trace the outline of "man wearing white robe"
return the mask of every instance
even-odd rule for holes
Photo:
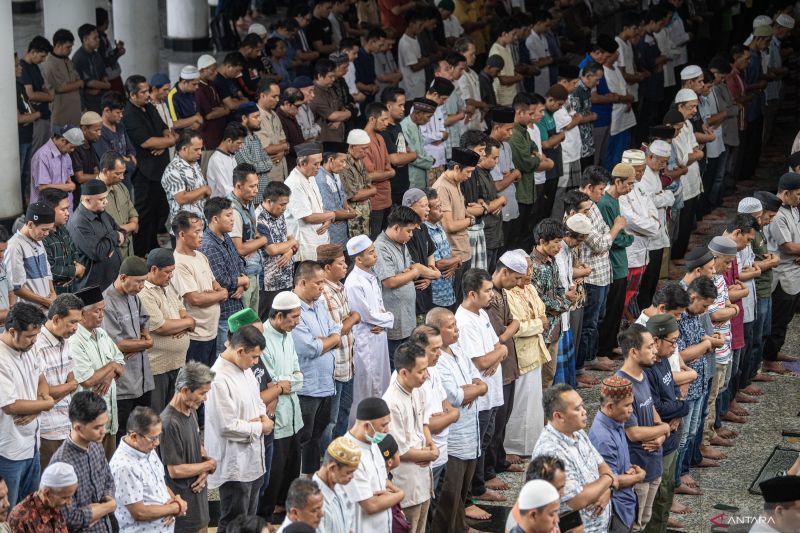
[[[362,399],[372,397],[381,397],[388,387],[391,373],[389,359],[387,328],[391,328],[394,322],[393,314],[385,310],[380,283],[371,268],[377,263],[378,257],[371,240],[365,234],[350,239],[345,249],[355,264],[352,271],[345,280],[345,292],[349,301],[351,310],[359,313],[362,321],[353,327],[354,343],[353,357],[354,367],[353,400],[351,405],[357,405]],[[353,421],[354,414],[351,410],[350,420]]]

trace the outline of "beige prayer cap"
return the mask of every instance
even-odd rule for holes
[[[633,166],[629,164],[625,163],[620,163],[615,165],[612,171],[612,177],[623,178],[630,178],[636,176],[636,172]]]
[[[361,451],[353,441],[344,437],[338,437],[331,442],[327,449],[327,453],[338,463],[345,466],[358,467],[360,463]]]

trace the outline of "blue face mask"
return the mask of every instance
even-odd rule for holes
[[[372,444],[378,445],[384,440],[387,435],[386,433],[382,433],[377,431],[370,421],[369,424],[372,429],[375,433],[373,436],[365,435],[366,440]]]

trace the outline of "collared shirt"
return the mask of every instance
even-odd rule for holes
[[[335,484],[332,490],[316,473],[311,477],[319,488],[323,496],[323,517],[320,523],[318,530],[325,533],[348,533],[353,530],[354,522],[354,516],[356,511],[355,504],[348,494],[343,485]]]
[[[765,298],[771,298],[773,275],[772,269],[762,271],[761,275],[754,279],[757,299]],[[755,254],[755,261],[761,261],[766,259],[766,254],[769,253],[767,240],[765,236],[767,229],[763,227],[757,231],[755,237],[751,243],[752,252]]]
[[[367,513],[359,504],[364,501],[373,497],[375,492],[386,489],[387,472],[384,459],[377,444],[365,443],[357,439],[348,431],[344,436],[354,442],[361,452],[361,459],[350,483],[344,486],[345,492],[355,504],[355,517],[352,532],[357,533],[392,533],[392,510],[388,509],[372,514]]]
[[[265,149],[268,145],[280,144],[286,142],[286,135],[284,131],[280,120],[274,110],[266,110],[259,107],[260,115],[260,129],[256,133]],[[260,203],[267,185],[269,181],[284,181],[288,174],[286,159],[282,158],[277,164],[273,163],[272,169],[268,172],[269,180],[259,180],[259,192],[256,198],[256,203]]]
[[[609,417],[603,411],[598,411],[589,432],[589,438],[592,444],[600,454],[615,475],[624,475],[631,467],[628,444],[623,423],[617,422]],[[637,497],[632,486],[613,491],[612,496],[612,505],[614,511],[627,527],[631,527],[635,518]]]
[[[732,336],[731,319],[721,322],[714,322],[714,332],[722,335],[725,341],[724,345],[715,349],[716,362],[719,364],[728,364],[732,359]],[[725,308],[728,301],[728,288],[723,275],[717,274],[712,277],[717,290],[717,296],[714,302],[708,309],[708,314],[710,315],[720,310]]]
[[[658,173],[647,166],[642,179],[638,184],[642,190],[653,202],[653,206],[657,209],[659,228],[657,235],[647,240],[647,248],[649,251],[662,249],[670,246],[670,241],[668,233],[667,214],[667,209],[671,207],[674,203],[675,199],[672,191],[663,188],[660,178]]]
[[[417,155],[416,159],[408,165],[408,177],[410,186],[415,187],[424,187],[427,183],[427,170],[434,166],[434,157],[426,151],[425,142],[420,126],[413,122],[409,114],[400,123],[400,127],[408,149],[412,151]]]
[[[416,315],[415,311],[416,293],[414,283],[410,281],[404,285],[394,288],[387,287],[383,282],[387,279],[400,274],[412,265],[412,260],[406,244],[399,244],[389,238],[383,231],[374,242],[375,248],[378,255],[378,261],[374,268],[375,274],[382,283],[383,300],[388,311],[392,312],[394,316],[394,323],[388,332],[388,338],[392,340],[404,339],[409,336],[416,325]]]
[[[233,227],[229,234],[230,239],[237,238],[241,239],[243,243],[256,239],[258,236],[256,232],[256,217],[255,213],[254,202],[244,204],[235,194],[231,193],[227,197],[231,202],[232,207],[234,211],[233,216]],[[262,257],[263,251],[259,249],[242,258],[244,261],[244,273],[250,277],[257,277],[261,274]]]
[[[493,350],[498,342],[498,338],[485,310],[481,309],[476,313],[468,310],[461,305],[457,309],[455,316],[460,334],[458,343],[464,354],[471,359],[482,357]],[[483,371],[480,378],[487,383],[489,389],[487,394],[477,399],[476,402],[479,412],[503,405],[503,387],[502,372],[496,372],[490,376]]]
[[[580,78],[577,83],[576,88],[568,97],[571,105],[576,114],[584,116],[592,114],[591,91]],[[581,144],[581,157],[593,155],[595,151],[593,133],[593,123],[583,123],[578,126],[580,134]]]
[[[460,146],[462,132],[464,131],[464,121],[463,119],[445,127],[449,137],[445,140],[446,156],[449,160],[451,156],[453,147]],[[444,115],[447,117],[466,111],[466,104],[460,93],[457,84],[455,89],[443,106],[441,106]]]
[[[46,251],[47,258],[52,274],[53,283],[57,294],[65,292],[72,292],[76,269],[75,262],[77,260],[75,247],[65,224],[52,229],[42,242]]]
[[[341,334],[341,326],[333,320],[322,296],[310,304],[301,301],[301,309],[300,322],[292,331],[292,335],[299,358],[299,365],[304,377],[302,395],[312,397],[328,397],[335,394],[334,375],[336,357],[332,349],[323,352],[323,344],[322,337],[326,337],[334,333]]]
[[[297,122],[300,127],[305,140],[310,140],[318,138],[321,131],[321,127],[315,120],[314,112],[313,112],[308,104],[304,104],[298,109]]]
[[[273,166],[272,161],[264,149],[258,136],[253,132],[249,132],[239,150],[235,155],[236,164],[245,163],[252,164],[255,168],[256,172],[259,176],[259,185],[261,182],[261,177],[268,174],[272,169]]]
[[[198,111],[195,97],[195,93],[188,93],[181,91],[177,84],[168,92],[167,99],[167,104],[170,115],[173,122],[186,118],[194,116]]]
[[[136,521],[128,509],[128,505],[141,502],[146,505],[162,505],[171,499],[165,480],[165,469],[155,450],[145,453],[135,449],[123,439],[119,444],[117,450],[108,464],[115,482],[115,498],[117,505],[115,513],[121,533],[170,533],[174,531],[174,524],[165,525],[163,519],[159,518],[145,522]]]
[[[424,427],[428,421],[426,414],[426,399],[425,392],[420,388],[413,389],[409,392],[404,389],[398,381],[394,380],[382,397],[390,409],[392,422],[392,434],[396,441],[401,456],[405,454],[412,449],[420,449],[426,446]],[[424,503],[431,499],[432,487],[431,466],[419,466],[415,463],[401,460],[400,464],[393,472],[393,482],[406,493],[400,507],[408,507]]]
[[[443,176],[436,180],[431,188],[435,189],[438,193],[441,201],[441,210],[443,214],[449,213],[453,221],[459,221],[467,218],[466,206],[465,199],[459,184],[453,182],[448,178]],[[453,253],[462,259],[463,262],[469,261],[472,255],[467,228],[463,230],[447,234]]]
[[[262,256],[263,275],[261,283],[261,290],[274,291],[292,288],[292,276],[294,259],[282,267],[278,265],[281,255],[271,255],[265,252]],[[267,244],[273,244],[286,242],[288,238],[287,225],[283,214],[275,218],[260,204],[255,211],[257,223],[257,233],[267,237]]]
[[[217,470],[207,478],[210,489],[217,488],[227,481],[250,482],[260,478],[265,471],[264,441],[261,422],[252,420],[266,414],[266,407],[260,396],[259,385],[251,368],[244,370],[220,356],[211,368],[217,375],[212,383],[205,406],[205,444],[208,455],[217,459],[218,463]]]
[[[73,373],[76,380],[80,384],[91,378],[97,370],[112,362],[125,366],[124,356],[111,338],[103,329],[98,327],[92,333],[83,326],[79,324],[77,330],[70,339],[69,344],[74,364]],[[107,403],[109,420],[105,427],[109,433],[116,434],[118,430],[117,401],[117,380],[113,379],[103,398]],[[79,390],[87,390],[83,386],[79,386]]]
[[[679,351],[682,351],[689,347],[700,343],[703,336],[712,334],[714,331],[708,331],[704,326],[702,317],[684,312],[678,323],[680,334],[676,345]],[[696,371],[698,375],[697,379],[689,384],[686,400],[695,400],[701,398],[706,394],[708,389],[707,380],[709,369],[707,363],[707,357],[702,356],[690,362],[686,363],[688,367]]]
[[[609,253],[613,279],[627,278],[628,266],[626,248],[630,246],[633,242],[634,238],[624,230],[620,230],[612,243]],[[620,214],[620,203],[618,198],[614,198],[607,191],[597,203],[597,207],[603,218],[607,226],[613,225],[614,221]]]
[[[492,295],[489,306],[486,310],[493,328],[498,337],[504,333],[513,319],[505,290],[494,287],[492,291]],[[520,375],[517,360],[516,346],[512,337],[507,340],[504,344],[508,351],[508,356],[501,362],[503,382],[504,386],[516,380]]]
[[[50,387],[61,385],[67,382],[67,377],[73,368],[73,362],[67,339],[55,336],[46,326],[42,326],[35,345],[33,351],[41,357],[41,365],[43,373]],[[50,440],[62,440],[67,438],[71,430],[71,425],[68,414],[71,394],[67,394],[55,404],[53,408],[40,414],[41,437]]]
[[[92,504],[100,503],[101,499],[106,496],[115,497],[115,483],[101,444],[91,441],[86,449],[79,446],[68,437],[52,456],[51,462],[64,462],[72,465],[78,478],[78,488],[70,504],[63,509],[63,513],[66,519],[68,527],[73,531],[79,531],[89,533],[112,533],[110,518],[106,516],[91,527],[88,526],[92,521]]]
[[[340,325],[350,312],[348,301],[344,286],[341,282],[331,282],[325,278],[323,288],[323,297],[328,310],[333,321]],[[346,335],[341,335],[341,345],[334,349],[336,359],[334,377],[337,381],[344,382],[350,381],[353,377],[353,332],[352,331]]]
[[[386,142],[383,135],[377,132],[370,136],[370,143],[367,148],[363,161],[364,166],[367,172],[372,172],[385,170],[389,164],[389,153]],[[394,179],[387,179],[374,184],[377,191],[376,195],[370,200],[372,210],[386,209],[392,206],[392,186]],[[395,147],[393,153],[397,151]]]
[[[46,86],[53,89],[81,79],[69,57],[49,53],[40,67]],[[79,124],[81,115],[81,91],[64,92],[60,93],[53,90],[54,99],[51,105],[52,114],[51,123],[56,126],[63,126],[69,124]]]
[[[298,357],[292,334],[277,331],[268,320],[264,325],[264,336],[267,344],[261,355],[261,361],[273,382],[288,381],[291,386],[291,393],[279,395],[275,415],[275,423],[273,433],[274,439],[282,439],[296,434],[304,426],[297,392],[302,390],[304,377],[300,370]]]
[[[458,420],[449,426],[447,452],[449,456],[464,460],[474,459],[480,456],[480,436],[478,416],[479,410],[476,401],[464,406],[464,386],[472,383],[473,379],[482,377],[470,358],[463,352],[460,343],[450,345],[453,355],[443,350],[437,364],[437,372],[440,377],[449,402],[461,412]]]
[[[590,441],[584,430],[576,431],[571,438],[555,429],[549,423],[543,429],[533,451],[532,458],[546,455],[558,457],[564,462],[567,479],[562,498],[562,511],[567,510],[565,503],[581,493],[584,486],[599,479],[599,466],[605,462],[603,458]],[[585,533],[603,533],[607,531],[611,515],[611,506],[606,506],[600,514],[594,517],[589,508],[580,511]]]
[[[800,244],[800,210],[796,207],[782,206],[768,226],[765,232],[768,240],[769,250],[776,252],[781,262],[774,268],[773,283],[773,289],[779,282],[783,291],[790,295],[794,295],[800,292],[800,266],[795,261],[798,256],[788,253],[781,248],[782,244],[789,243]]]
[[[233,186],[232,179],[233,171],[237,163],[235,154],[223,152],[217,147],[209,158],[206,174],[208,183],[212,190],[212,195],[216,197],[226,197],[233,192]]]
[[[691,199],[699,195],[703,189],[698,161],[688,164],[688,158],[694,149],[699,147],[695,137],[694,128],[691,121],[687,120],[672,142],[676,155],[677,163],[681,165],[688,165],[688,172],[680,179],[682,195],[684,201]]]
[[[136,148],[137,171],[150,181],[161,181],[164,170],[170,162],[170,153],[166,149],[160,155],[154,155],[149,148],[143,148],[142,144],[152,137],[162,136],[167,126],[154,106],[150,103],[141,108],[128,101],[123,114],[123,121],[128,135]]]
[[[768,51],[768,65],[769,69],[778,69],[782,68],[781,47],[781,41],[777,36],[773,36],[771,39]],[[766,90],[766,98],[768,102],[772,102],[774,103],[779,97],[782,85],[782,81],[779,79],[773,81],[769,81]]]
[[[511,148],[508,142],[502,142],[497,163],[490,173],[493,180],[496,182],[502,181],[504,174],[515,170]],[[504,189],[496,194],[506,198],[506,204],[502,209],[502,219],[504,223],[518,218],[519,214],[519,208],[516,196],[516,184],[512,182]]]
[[[8,526],[16,533],[37,533],[41,532],[56,533],[68,533],[67,525],[62,508],[53,508],[46,505],[37,491],[29,495],[15,506],[11,511],[8,517]]]
[[[39,378],[44,372],[43,364],[36,351],[32,349],[25,352],[20,352],[0,340],[0,456],[6,460],[17,461],[33,458],[38,444],[40,427],[40,421],[37,419],[25,425],[18,425],[14,423],[14,417],[1,410],[19,400],[35,400],[39,397],[37,391]]]
[[[648,264],[649,241],[659,237],[661,229],[658,213],[653,201],[641,182],[636,182],[629,193],[619,198],[619,204],[621,215],[625,217],[627,221],[626,232],[633,236],[633,243],[625,251],[628,262],[628,268],[642,267]]]
[[[30,188],[30,203],[38,202],[41,185],[61,185],[69,183],[73,174],[73,167],[70,154],[60,152],[51,138],[33,154],[30,164],[31,179]],[[72,212],[73,196],[69,191],[69,211]]]
[[[116,344],[124,340],[141,340],[142,329],[147,329],[149,318],[147,311],[138,295],[127,295],[120,292],[115,286],[111,285],[103,293],[105,304],[105,313],[102,327]],[[125,358],[126,362],[124,374],[117,381],[118,390],[117,394],[119,400],[138,398],[155,387],[147,351],[138,352],[126,354]]]
[[[367,169],[363,160],[356,160],[348,153],[345,160],[346,164],[340,174],[341,181],[345,192],[349,201],[349,206],[358,213],[355,218],[348,220],[347,224],[350,236],[364,235],[368,235],[370,231],[370,214],[373,207],[370,199],[365,200],[358,202],[352,201],[353,197],[364,189],[370,187],[370,183]]]
[[[428,233],[434,245],[434,260],[438,261],[452,257],[452,250],[446,232],[440,223],[433,224],[426,221],[425,224],[428,230]],[[433,303],[438,306],[449,307],[455,303],[455,296],[453,282],[452,278],[448,279],[443,277],[431,281],[431,286],[433,297]]]
[[[465,101],[472,100],[481,101],[479,73],[467,67],[464,71],[462,75],[456,83],[457,89]],[[470,129],[485,130],[485,125],[480,112],[473,112],[472,116],[466,121],[466,129]],[[455,19],[451,15],[450,19]]]
[[[526,127],[515,123],[512,130],[512,138],[508,141],[511,148],[513,164],[521,173],[521,178],[516,185],[516,197],[518,203],[527,204],[534,204],[534,174],[540,163],[539,158],[531,155],[534,151],[538,152],[539,148],[531,138],[529,131]]]
[[[592,230],[585,242],[581,246],[581,258],[583,263],[593,268],[591,272],[585,279],[586,283],[602,287],[611,284],[611,268],[609,254],[613,241],[611,237],[609,227],[604,220],[596,204],[593,204],[587,215],[592,225]]]
[[[306,177],[296,167],[289,175],[285,183],[291,189],[291,196],[285,213],[287,230],[290,234],[294,235],[299,244],[297,259],[302,260],[316,260],[316,249],[318,245],[330,243],[328,231],[320,235],[316,232],[323,225],[318,223],[314,224],[306,222],[304,218],[324,211],[321,195],[314,176]]]
[[[343,209],[347,198],[343,184],[339,175],[328,171],[321,166],[315,178],[321,197],[324,209],[328,211],[335,211]],[[345,245],[348,239],[348,220],[333,221],[328,229],[331,244],[336,244]],[[367,210],[369,210],[369,203],[367,200]]]
[[[559,280],[559,270],[555,258],[548,257],[534,249],[530,256],[533,263],[533,270],[532,283],[547,309],[548,322],[545,326],[544,336],[545,342],[549,344],[557,340],[561,333],[562,325],[561,314],[569,310],[571,303],[565,296],[566,288],[562,286]]]
[[[203,210],[206,199],[202,197],[190,203],[180,204],[176,199],[176,194],[183,192],[191,192],[205,185],[207,185],[198,162],[188,163],[177,154],[166,168],[162,177],[161,184],[166,194],[170,209],[167,224],[168,229],[172,234],[172,221],[177,212],[182,210],[198,215],[202,220],[206,220]]]
[[[104,211],[97,213],[88,210],[84,205],[79,205],[67,223],[67,227],[77,252],[77,260],[87,268],[83,277],[73,282],[76,290],[95,285],[103,290],[113,283],[118,275],[122,259],[118,242],[119,234],[119,229],[116,223],[110,215]]]
[[[543,365],[551,359],[543,334],[548,322],[545,305],[534,286],[530,282],[522,288],[518,287],[504,291],[512,317],[519,321],[519,330],[514,336],[519,371],[519,375],[523,375]]]
[[[149,317],[147,325],[154,345],[148,352],[152,374],[157,375],[184,367],[190,339],[186,333],[178,337],[172,334],[162,335],[154,332],[165,324],[167,320],[176,320],[181,318],[181,311],[185,312],[185,308],[173,286],[161,287],[145,281],[143,290],[138,294],[145,311]]]
[[[320,127],[318,141],[323,142],[333,141],[334,142],[343,142],[345,138],[345,124],[342,122],[332,122],[327,119],[332,113],[342,111],[346,109],[344,103],[338,95],[335,86],[327,87],[322,87],[315,84],[314,89],[314,98],[309,104],[311,110],[316,116],[316,122]],[[332,127],[335,123],[336,127]]]
[[[135,207],[127,187],[121,183],[117,183],[109,187],[108,202],[105,210],[119,226],[126,224],[133,218],[138,218],[139,215]],[[128,257],[133,255],[133,241],[131,235],[126,235],[123,244],[120,248],[121,253],[123,257]]]
[[[200,251],[206,256],[214,277],[219,284],[228,291],[228,298],[220,303],[220,320],[225,320],[234,313],[244,308],[241,299],[231,297],[238,287],[238,276],[244,273],[244,267],[242,259],[238,254],[229,234],[225,233],[221,239],[207,227],[204,232]]]
[[[206,118],[209,113],[214,109],[223,105],[219,95],[213,85],[209,84],[200,79],[197,90],[194,94],[197,110],[203,117],[203,122],[200,126],[199,130],[202,137],[205,150],[213,150],[217,148],[222,140],[224,129],[227,123],[227,117],[224,116],[213,119]],[[214,196],[225,196],[219,194]]]
[[[201,292],[213,290],[214,275],[208,260],[202,252],[196,250],[193,255],[175,253],[175,268],[171,282],[172,286],[179,297],[184,298],[187,293],[194,292]],[[217,335],[220,316],[220,304],[216,303],[205,307],[194,306],[188,302],[183,302],[187,312],[196,322],[195,330],[188,333],[189,338],[201,341],[213,340]]]
[[[425,418],[429,421],[432,417],[444,414],[443,409],[443,402],[447,400],[447,394],[440,373],[440,367],[436,366],[428,366],[428,378],[423,384],[421,388],[425,395],[426,402],[425,409]],[[439,455],[437,459],[431,463],[431,468],[435,469],[446,464],[448,459],[448,455],[447,451],[450,425],[448,425],[438,433],[432,433],[432,440],[439,450]],[[392,377],[396,379],[397,372],[395,371]]]

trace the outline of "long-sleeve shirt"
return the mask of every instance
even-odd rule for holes
[[[104,212],[95,213],[88,210],[84,205],[80,205],[68,222],[67,227],[73,242],[77,250],[77,260],[87,268],[84,276],[73,283],[76,290],[91,286],[99,286],[102,291],[109,286],[117,277],[122,260],[121,253],[118,242],[119,228],[111,216]]]
[[[458,343],[450,345],[453,355],[443,350],[436,367],[449,402],[461,412],[458,420],[449,426],[447,450],[448,455],[463,460],[475,459],[480,456],[479,415],[477,401],[473,401],[468,405],[462,405],[464,400],[464,386],[472,383],[473,379],[481,377],[480,373]]]
[[[625,249],[633,243],[633,237],[623,230],[621,230],[613,241],[609,254],[612,272],[612,276],[614,280],[627,277],[628,265],[627,254]],[[596,205],[605,222],[609,226],[613,225],[614,221],[620,214],[620,203],[618,199],[612,197],[606,192]]]
[[[424,186],[427,182],[427,170],[431,168],[434,164],[434,157],[427,152],[425,146],[425,141],[420,127],[412,121],[409,115],[401,121],[400,125],[407,144],[408,149],[416,153],[417,158],[408,165],[408,169],[409,181],[412,187]]]
[[[244,266],[243,261],[236,251],[233,242],[228,234],[224,234],[222,240],[209,229],[205,229],[200,250],[207,258],[215,279],[224,288],[228,291],[228,298],[220,303],[220,320],[226,320],[232,314],[244,308],[241,299],[230,298],[238,288],[238,276],[244,273]]]
[[[75,261],[77,260],[75,247],[66,225],[62,225],[53,229],[42,242],[45,248],[53,279],[53,284],[57,294],[68,292],[73,292],[73,282],[76,272]]]
[[[655,206],[653,200],[643,186],[641,182],[637,182],[629,193],[619,198],[620,213],[628,220],[626,231],[633,236],[633,243],[625,250],[628,262],[628,267],[632,268],[645,266],[648,262],[649,241],[659,236],[661,226],[658,216],[658,211]]]
[[[334,375],[336,358],[333,350],[323,351],[323,338],[335,333],[341,334],[341,326],[333,321],[325,303],[324,297],[321,297],[310,304],[302,301],[301,308],[300,322],[292,331],[292,335],[299,359],[299,365],[304,377],[303,387],[302,391],[304,396],[317,397],[327,397],[335,394]]]
[[[544,337],[547,344],[557,341],[560,335],[562,323],[561,314],[569,310],[572,303],[565,296],[566,291],[559,281],[558,267],[554,258],[547,257],[535,248],[530,256],[534,264],[532,283],[545,305],[549,324],[545,324]]]
[[[512,137],[508,142],[511,148],[514,167],[521,171],[521,178],[516,185],[516,195],[518,203],[525,204],[533,204],[534,200],[534,173],[538,167],[540,162],[539,158],[532,155],[532,152],[538,152],[539,148],[531,138],[526,127],[520,124],[515,123],[512,130]]]
[[[652,202],[657,211],[659,226],[658,234],[647,240],[647,250],[659,250],[670,246],[670,240],[667,231],[667,209],[671,207],[674,203],[674,196],[672,191],[663,188],[660,178],[657,172],[647,167],[639,184],[643,192]]]
[[[592,444],[598,451],[615,475],[624,475],[631,466],[628,444],[623,423],[616,422],[600,410],[596,415],[589,432],[589,438]],[[614,513],[620,518],[627,527],[631,527],[635,516],[637,498],[632,486],[618,489],[612,493],[612,505]]]
[[[658,360],[652,367],[645,368],[644,372],[649,384],[652,394],[653,404],[662,421],[668,422],[674,419],[681,419],[688,413],[689,407],[688,403],[680,398],[680,391],[673,378],[673,374],[668,357]],[[674,430],[662,445],[662,454],[666,455],[677,449],[680,432]]]
[[[273,382],[288,381],[291,386],[291,394],[282,394],[278,397],[278,401],[275,413],[275,422],[273,434],[275,439],[289,437],[297,433],[303,426],[298,394],[302,390],[304,376],[300,370],[298,358],[292,334],[277,331],[268,320],[264,325],[265,348],[261,355],[261,359]]]
[[[548,349],[543,336],[545,326],[548,322],[545,305],[532,284],[528,284],[523,288],[516,287],[506,292],[509,307],[513,318],[519,321],[520,326],[514,338],[520,375],[523,375],[543,365],[551,359]]]

